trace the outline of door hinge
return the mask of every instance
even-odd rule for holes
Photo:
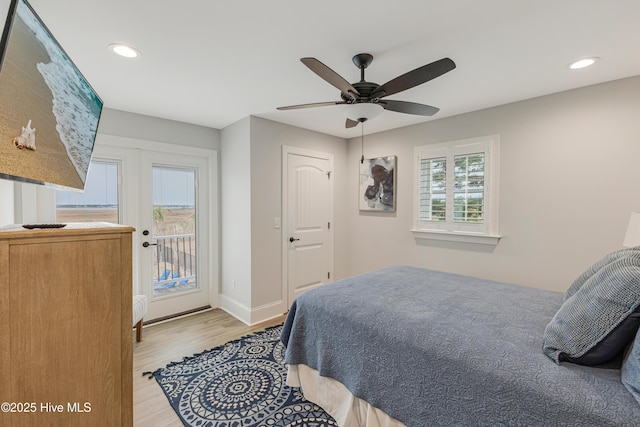
[[[327,278],[330,279],[330,272],[327,273]]]
[[[330,229],[330,222],[328,222],[328,229]]]
[[[327,171],[327,173],[326,173],[329,180],[331,177],[331,171]]]

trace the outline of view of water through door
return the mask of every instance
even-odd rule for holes
[[[152,214],[153,222],[153,257],[153,296],[161,296],[188,291],[198,288],[197,273],[197,251],[196,228],[197,217],[196,200],[196,169],[178,168],[159,166],[153,166],[153,186],[152,190],[153,200],[153,210]]]
[[[140,150],[139,210],[140,262],[140,278],[141,288],[150,301],[146,318],[150,321],[169,317],[209,307],[209,300],[211,284],[209,253],[209,180],[208,161],[202,157],[173,153],[154,152]]]
[[[102,222],[119,223],[119,163],[114,161],[104,161],[93,158],[89,168],[84,192],[56,190],[56,221],[61,223],[78,222]]]

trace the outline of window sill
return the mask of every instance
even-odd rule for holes
[[[497,246],[498,243],[501,237],[500,235],[490,235],[475,233],[434,230],[412,229],[411,231],[416,239],[423,239],[444,241],[479,244]]]

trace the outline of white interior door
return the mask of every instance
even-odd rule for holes
[[[198,157],[140,150],[140,202],[139,213],[140,271],[141,288],[148,298],[149,306],[145,319],[153,320],[172,316],[206,307],[210,305],[210,292],[208,255],[209,241],[208,218],[208,173],[207,160]]]
[[[283,211],[287,234],[285,244],[286,250],[285,261],[287,305],[290,305],[296,297],[307,290],[331,281],[333,266],[333,256],[331,224],[333,207],[332,202],[332,159],[330,155],[299,150],[284,146],[283,155]]]

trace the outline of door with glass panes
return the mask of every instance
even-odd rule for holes
[[[201,157],[137,150],[122,149],[118,160],[97,157],[92,160],[86,182],[84,193],[69,191],[57,191],[56,202],[56,221],[61,222],[101,222],[124,223],[135,226],[138,237],[134,255],[137,261],[135,271],[140,284],[137,288],[148,297],[149,307],[145,320],[164,318],[207,307],[209,303],[209,264],[201,260],[208,259],[209,225],[208,198],[208,161]]]
[[[146,151],[140,151],[140,189],[139,200],[140,204],[138,230],[140,238],[140,273],[141,283],[149,299],[148,319],[158,319],[209,307],[210,303],[208,249],[209,234],[208,181],[208,163],[206,159],[195,156]]]

